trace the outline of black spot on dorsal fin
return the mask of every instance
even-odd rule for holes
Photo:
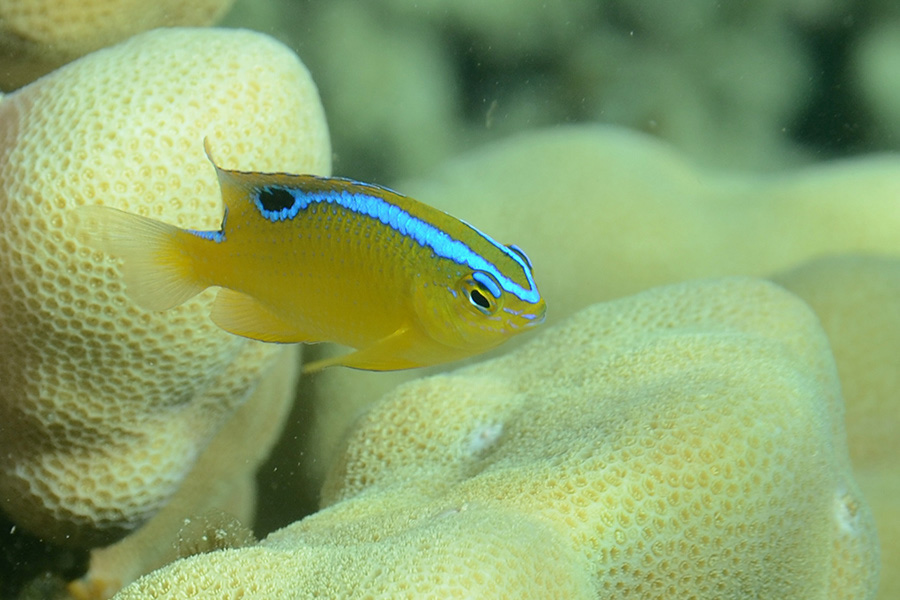
[[[259,204],[264,211],[271,212],[279,212],[285,209],[289,209],[295,204],[295,198],[288,190],[282,187],[267,186],[260,189],[258,196]]]

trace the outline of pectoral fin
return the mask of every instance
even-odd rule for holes
[[[312,373],[331,366],[343,366],[357,369],[378,371],[399,370],[417,367],[422,365],[406,358],[400,358],[401,354],[405,354],[416,341],[415,332],[408,326],[403,326],[391,334],[379,340],[367,347],[349,353],[304,364],[302,368],[302,373]]]
[[[291,343],[317,341],[304,332],[298,330],[296,326],[275,314],[266,306],[253,297],[233,290],[222,288],[217,295],[210,316],[214,323],[223,329],[233,334],[265,342]]]

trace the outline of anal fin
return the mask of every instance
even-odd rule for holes
[[[331,366],[343,366],[356,369],[379,371],[399,370],[423,366],[419,363],[397,356],[403,351],[408,350],[415,341],[415,333],[407,326],[403,326],[391,334],[377,341],[369,346],[352,352],[307,363],[303,365],[302,370],[303,374],[315,372]]]
[[[298,330],[295,325],[274,314],[269,308],[252,296],[223,287],[218,292],[209,317],[217,326],[233,334],[265,342],[294,343],[312,341],[309,336]]]

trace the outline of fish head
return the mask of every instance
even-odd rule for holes
[[[490,273],[477,270],[470,270],[458,274],[456,281],[444,286],[435,285],[419,294],[417,313],[426,332],[434,341],[462,356],[474,355],[499,345],[511,337],[543,322],[546,310],[545,302],[539,295],[530,299],[523,299],[502,287]]]

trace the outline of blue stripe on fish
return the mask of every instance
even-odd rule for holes
[[[224,232],[220,230],[221,231],[210,231],[188,230],[188,232],[199,237],[218,243],[224,242]]]
[[[508,248],[516,253],[521,256],[521,258],[525,261],[529,268],[533,268],[530,258],[527,255],[521,248],[516,245],[512,244],[513,245],[508,245]]]
[[[228,210],[226,207],[224,213],[220,230],[216,231],[186,230],[190,233],[199,237],[218,243],[225,241],[225,235],[224,231],[228,215]]]
[[[467,223],[462,222],[487,240],[522,267],[530,289],[524,288],[500,272],[496,266],[474,251],[467,245],[435,227],[377,196],[342,191],[338,193],[309,193],[281,186],[266,186],[254,197],[254,204],[264,218],[276,222],[292,219],[311,204],[318,203],[335,204],[349,211],[377,219],[402,235],[410,237],[422,246],[432,249],[437,256],[451,260],[461,265],[466,265],[476,271],[474,277],[489,288],[495,297],[499,297],[499,291],[493,281],[483,276],[479,280],[477,271],[482,271],[493,276],[503,289],[526,302],[536,303],[541,300],[530,270],[530,262],[516,246],[511,249],[499,243]],[[282,194],[286,192],[294,198],[293,204],[277,210],[267,210],[259,194]],[[357,185],[381,189],[377,186],[352,182]]]
[[[483,285],[488,288],[488,289],[495,298],[500,298],[501,292],[496,281],[492,277],[481,271],[476,271],[472,277]]]

